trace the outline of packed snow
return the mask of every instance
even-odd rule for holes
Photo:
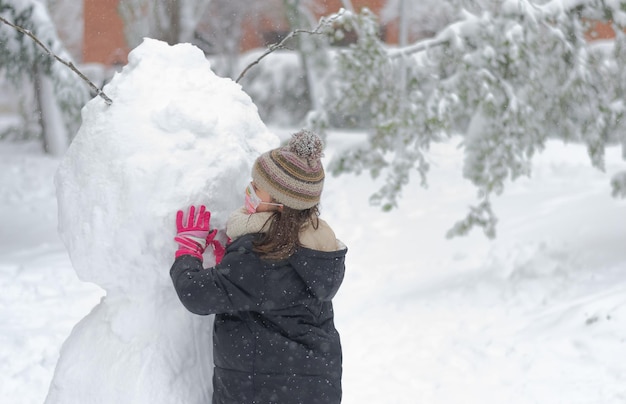
[[[75,328],[62,348],[46,404],[145,402],[155,404],[207,402],[211,393],[212,361],[210,339],[212,317],[199,317],[185,311],[173,289],[167,268],[177,247],[172,243],[172,228],[177,210],[202,203],[211,208],[213,227],[223,228],[230,212],[241,203],[241,190],[246,186],[254,159],[262,152],[279,144],[279,139],[266,128],[250,98],[232,80],[219,77],[212,72],[203,52],[187,43],[171,47],[163,42],[147,39],[130,53],[128,65],[103,89],[114,102],[111,106],[96,98],[83,109],[83,124],[55,175],[59,213],[59,232],[79,278],[102,287],[107,295]],[[207,256],[207,265],[215,262],[212,256]],[[86,366],[75,367],[81,360]]]
[[[266,128],[246,95],[231,81],[213,76],[205,60],[192,47],[148,41],[135,50],[128,65],[105,90],[115,103],[108,107],[99,99],[92,100],[83,111],[84,124],[67,154],[60,160],[44,155],[37,144],[0,142],[0,315],[3,325],[0,335],[1,402],[14,403],[110,403],[207,402],[210,391],[210,317],[192,316],[179,305],[167,276],[176,246],[173,241],[175,210],[203,201],[214,211],[213,224],[221,228],[230,209],[240,206],[251,163],[256,155],[299,128]],[[626,401],[626,246],[626,200],[611,198],[610,175],[624,167],[619,146],[607,149],[606,174],[593,169],[583,146],[549,142],[544,152],[535,158],[532,175],[508,185],[504,195],[493,202],[499,219],[497,239],[490,241],[477,231],[464,238],[445,239],[444,234],[475,200],[475,189],[463,179],[461,139],[455,137],[430,149],[429,189],[418,187],[419,177],[407,187],[397,209],[387,213],[368,204],[368,197],[381,185],[367,176],[327,177],[321,205],[322,214],[349,249],[344,283],[335,300],[336,325],[342,336],[344,355],[344,403],[521,403],[622,403]],[[324,160],[364,140],[363,132],[330,131]]]

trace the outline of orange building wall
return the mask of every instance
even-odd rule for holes
[[[123,32],[123,22],[117,11],[119,0],[84,0],[84,30],[83,63],[102,63],[106,65],[126,64],[129,50]],[[265,46],[263,32],[280,31],[289,32],[289,27],[283,10],[277,7],[276,12],[271,15],[260,16],[255,19],[246,22],[243,36],[240,46],[242,51]],[[610,24],[604,23],[596,23],[587,35],[587,40],[609,39],[615,36]],[[343,5],[341,0],[317,0],[316,13],[318,18],[338,11]],[[358,13],[364,6],[379,15],[387,0],[352,0],[352,5]],[[385,41],[389,43],[398,43],[398,33],[397,24],[392,23],[383,28]]]
[[[83,63],[102,63],[107,65],[126,64],[129,50],[123,32],[123,22],[117,11],[119,0],[84,0],[84,26]]]
[[[592,23],[590,30],[586,33],[586,39],[589,41],[611,39],[615,37],[615,33],[612,27],[610,22],[608,23],[600,22]]]

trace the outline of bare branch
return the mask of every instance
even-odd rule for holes
[[[333,17],[329,19],[321,19],[320,21],[313,31],[302,29],[297,29],[292,31],[279,42],[274,44],[270,45],[266,51],[254,61],[248,65],[246,67],[241,73],[235,81],[237,84],[241,80],[246,73],[254,66],[258,64],[261,60],[270,54],[279,49],[283,49],[288,48],[284,45],[291,39],[300,34],[318,35],[322,34],[321,29],[326,26],[331,24],[336,19],[341,15],[339,13]]]
[[[2,17],[0,17],[0,21],[8,25],[31,38],[37,45],[44,49],[47,55],[55,59],[72,70],[82,79],[89,84],[90,87],[95,91],[97,95],[104,99],[107,105],[112,105],[112,100],[108,96],[93,83],[81,72],[76,68],[72,62],[68,62],[61,58],[55,54],[42,43],[31,31],[24,28],[16,25],[10,22]]]

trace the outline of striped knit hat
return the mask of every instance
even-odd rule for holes
[[[310,208],[319,203],[325,176],[324,170],[321,161],[323,144],[319,136],[312,132],[306,130],[302,130],[292,135],[289,145],[268,151],[257,158],[252,169],[252,178],[256,185],[270,194],[276,201],[296,210],[302,210]]]

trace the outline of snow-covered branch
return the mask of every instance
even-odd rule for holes
[[[389,56],[392,58],[396,58],[404,56],[408,56],[417,53],[425,51],[434,47],[440,46],[444,45],[448,43],[448,39],[443,39],[438,37],[436,38],[431,38],[417,42],[402,48],[392,49],[389,52]]]
[[[352,0],[342,0],[342,4],[343,8],[353,13],[355,12],[355,10],[351,1]]]
[[[602,19],[608,16],[613,25],[622,28],[626,26],[626,6],[624,11],[618,4],[608,4],[603,0],[552,0],[540,6],[529,1],[512,0],[504,3],[501,8],[501,13],[511,16],[522,15],[534,22],[540,21],[544,24],[554,25],[554,21],[563,18],[570,18],[573,13],[582,18],[593,18]],[[477,29],[476,24],[481,23],[480,18],[464,10],[461,13],[462,19],[451,24],[434,37],[421,40],[407,46],[390,50],[388,55],[393,58],[415,54],[438,46],[447,45],[454,38],[461,36],[471,36]]]
[[[613,176],[611,180],[612,191],[612,195],[615,197],[626,198],[626,171],[621,171]]]
[[[372,199],[384,209],[395,207],[410,172],[417,171],[424,183],[428,168],[424,154],[432,143],[460,133],[464,138],[461,146],[464,150],[463,175],[477,188],[479,201],[448,235],[463,235],[474,227],[481,227],[488,237],[494,237],[497,220],[490,203],[491,196],[501,194],[508,182],[530,175],[534,155],[542,150],[548,138],[579,142],[587,146],[592,166],[602,170],[604,163],[604,150],[608,145],[624,142],[626,107],[622,100],[626,90],[626,37],[619,29],[614,43],[601,48],[590,46],[585,37],[589,18],[609,16],[625,22],[626,1],[583,0],[555,1],[541,5],[532,0],[505,0],[500,8],[460,12],[456,21],[444,28],[433,38],[392,50],[377,36],[378,23],[375,16],[365,12],[347,17],[345,22],[356,25],[359,33],[356,44],[338,52],[333,98],[325,102],[325,113],[340,115],[361,114],[364,123],[370,127],[371,133],[366,144],[337,156],[330,166],[333,173],[369,171],[375,177],[386,172],[385,183]],[[622,176],[613,180],[615,194],[621,195]]]

